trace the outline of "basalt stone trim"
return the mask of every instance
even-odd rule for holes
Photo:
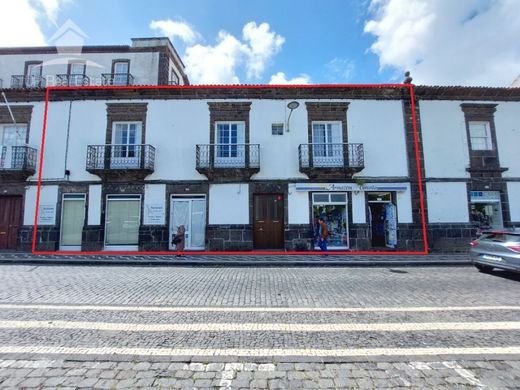
[[[314,246],[314,236],[313,231],[311,226],[307,224],[291,224],[287,225],[284,232],[285,248],[288,251],[308,251],[313,250]]]
[[[32,114],[33,109],[33,105],[18,105],[10,107],[16,120],[17,124],[27,124],[26,138],[25,142],[28,143],[29,141],[30,125]],[[13,122],[7,106],[1,104],[0,109],[0,124],[12,124]]]
[[[102,251],[104,248],[104,225],[86,225],[83,227],[82,238],[82,251]]]
[[[253,248],[252,231],[252,227],[248,225],[207,225],[206,234],[207,247],[209,251],[251,251]]]
[[[240,121],[245,122],[245,143],[248,144],[250,137],[250,129],[249,116],[252,102],[208,102],[208,105],[210,113],[210,144],[215,144],[215,132],[216,134],[215,122]]]
[[[57,251],[59,248],[59,239],[60,235],[59,228],[55,226],[38,226],[36,238],[36,251]],[[31,245],[32,243],[32,236],[31,238]]]
[[[107,103],[107,122],[106,137],[105,144],[112,144],[112,140],[113,122],[122,122],[139,121],[142,123],[141,128],[141,143],[146,144],[146,121],[147,107],[148,103]]]
[[[415,250],[421,250],[425,249],[422,233],[422,225],[420,195],[419,185],[421,186],[424,200],[424,221],[428,220],[427,194],[424,185],[425,172],[424,165],[424,157],[422,141],[422,133],[420,111],[419,103],[415,95],[415,113],[417,136],[417,144],[419,160],[418,167],[416,161],[416,152],[414,135],[412,103],[409,98],[403,97],[403,110],[405,130],[405,137],[411,195],[412,209],[412,225],[410,228],[414,233],[409,242],[409,246]],[[418,174],[420,171],[422,181],[418,183]],[[415,233],[421,231],[420,235]]]
[[[487,171],[487,170],[494,171],[500,168],[498,149],[494,119],[497,104],[474,104],[464,103],[460,105],[465,117],[465,123],[466,131],[470,162],[470,169],[467,170],[472,174],[476,173],[480,170]],[[473,150],[471,146],[471,141],[469,123],[471,121],[481,121],[488,122],[489,124],[491,134],[492,150]],[[493,174],[493,172],[488,173]]]
[[[308,142],[309,144],[313,142],[312,135],[312,121],[337,121],[341,122],[342,130],[342,139],[344,143],[348,143],[347,116],[346,114],[349,104],[348,102],[306,102],[308,121]]]
[[[139,251],[165,251],[169,250],[169,235],[168,226],[158,225],[141,225],[139,228]]]
[[[102,187],[101,204],[101,225],[105,226],[106,217],[107,195],[141,195],[141,203],[140,220],[142,225],[143,219],[144,195],[144,182],[139,184],[127,183],[103,183]]]
[[[170,69],[169,62],[170,57],[169,57],[167,52],[165,51],[161,51],[160,53],[159,51],[158,70],[158,79],[157,84],[160,85],[168,85],[169,83],[169,73]]]
[[[449,224],[445,223],[430,223],[428,226],[428,236],[430,251],[433,252],[460,252],[464,253],[468,252],[470,241],[476,237],[477,228],[473,225],[469,223],[453,223]]]

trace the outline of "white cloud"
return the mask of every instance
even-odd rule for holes
[[[189,24],[182,22],[169,19],[165,20],[152,20],[149,27],[153,30],[158,30],[162,34],[170,38],[170,40],[174,41],[176,37],[180,38],[184,43],[188,44],[192,44],[199,39],[199,35]]]
[[[69,2],[71,0],[0,0],[0,46],[42,46],[47,44],[40,22],[50,22],[56,25],[56,20],[62,4]]]
[[[335,82],[347,82],[351,80],[354,74],[355,68],[355,64],[353,60],[342,58],[335,58],[325,64],[325,70],[326,76],[330,81]]]
[[[261,23],[258,27],[255,22],[248,22],[243,29],[243,39],[250,44],[246,51],[249,58],[247,65],[247,74],[249,78],[254,77],[259,78],[262,74],[269,60],[280,51],[282,46],[285,41],[285,38],[275,33],[270,31],[270,27],[268,23]]]
[[[186,48],[184,59],[186,70],[193,84],[235,84],[240,83],[239,70],[245,69],[248,79],[261,77],[273,56],[280,51],[285,39],[271,30],[269,24],[265,23],[258,25],[254,22],[248,22],[243,29],[243,41],[223,30],[219,31],[216,45],[207,45],[197,44]]]
[[[520,35],[520,0],[470,0],[464,1],[442,0],[372,0],[370,7],[373,18],[366,23],[365,32],[372,34],[377,38],[370,50],[379,56],[380,68],[393,68],[402,80],[403,70],[411,70],[415,83],[451,85],[483,85],[500,86],[509,85],[520,72],[520,45],[515,43]]]
[[[300,74],[300,76],[292,78],[293,79],[287,79],[287,78],[284,72],[276,72],[278,73],[272,75],[270,79],[269,84],[273,84],[277,85],[282,84],[309,84],[311,83],[311,79],[309,75],[304,74]]]

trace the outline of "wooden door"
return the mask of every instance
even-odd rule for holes
[[[0,197],[0,249],[17,249],[17,243],[18,231],[20,226],[22,209],[22,196],[6,196],[4,197]]]
[[[253,226],[254,232],[254,249],[284,249],[284,199],[282,194],[256,194],[254,197],[254,222]]]

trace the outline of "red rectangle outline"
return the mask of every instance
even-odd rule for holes
[[[45,101],[39,163],[37,192],[32,243],[32,253],[36,255],[171,255],[177,253],[173,251],[36,251],[36,245],[43,163],[49,98],[51,91],[84,90],[94,90],[101,89],[105,90],[120,89],[222,89],[259,89],[282,88],[338,88],[342,87],[353,88],[383,88],[408,89],[410,97],[412,116],[413,137],[419,194],[422,231],[424,249],[420,251],[327,251],[328,255],[428,255],[428,247],[423,187],[419,151],[419,145],[415,104],[414,86],[410,84],[303,84],[301,85],[194,85],[172,86],[100,86],[68,87],[62,86],[45,88]],[[184,254],[195,255],[318,255],[320,251],[187,251]]]

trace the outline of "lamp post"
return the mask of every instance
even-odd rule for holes
[[[290,112],[287,121],[287,130],[285,131],[289,132],[289,124],[290,118],[292,114],[293,110],[299,107],[299,103],[296,101],[292,101],[288,103],[287,106],[290,110]]]

